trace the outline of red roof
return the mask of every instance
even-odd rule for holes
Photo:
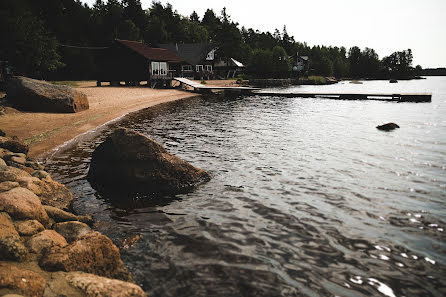
[[[178,56],[174,53],[166,49],[160,48],[153,48],[146,45],[140,42],[134,41],[122,40],[116,39],[116,41],[148,59],[155,61],[177,62],[181,62],[184,60]]]

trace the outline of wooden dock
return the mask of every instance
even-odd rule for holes
[[[254,90],[259,92],[260,88],[248,87],[227,87],[213,86],[209,86],[202,84],[196,82],[185,78],[175,77],[172,79],[179,82],[181,86],[186,85],[193,88],[194,92],[201,93],[211,93],[214,91],[224,91],[227,95],[228,93],[233,94],[241,94],[245,95],[252,94]]]
[[[403,102],[431,102],[432,94],[430,93],[411,93],[389,94],[381,94],[377,93],[373,94],[357,93],[295,93],[268,92],[258,91],[252,93],[258,96],[264,96],[285,97],[292,98],[296,97],[305,98],[322,98],[340,100],[376,100],[380,101]]]

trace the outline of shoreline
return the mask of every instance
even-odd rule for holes
[[[94,82],[82,82],[81,86],[74,88],[87,94],[90,105],[90,109],[77,113],[57,113],[23,112],[7,107],[5,114],[0,117],[0,126],[7,135],[17,136],[19,140],[29,145],[29,157],[40,159],[50,155],[55,150],[64,146],[79,137],[117,120],[131,113],[160,104],[197,96],[197,94],[172,89],[162,90],[152,89],[145,87],[96,87]]]

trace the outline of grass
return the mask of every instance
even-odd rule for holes
[[[314,81],[315,84],[326,84],[326,78],[321,76],[309,76],[308,79]]]
[[[75,87],[79,86],[79,82],[77,81],[50,81],[51,84],[60,85],[65,85]]]

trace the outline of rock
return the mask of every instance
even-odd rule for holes
[[[0,128],[0,136],[5,137],[6,135],[6,133],[2,130]]]
[[[26,166],[35,170],[41,171],[42,169],[42,172],[45,168],[44,166],[37,161],[28,161],[25,163],[25,167]]]
[[[3,192],[8,191],[14,188],[19,187],[19,183],[17,182],[6,181],[4,182],[0,182],[0,192]]]
[[[2,297],[25,297],[23,295],[13,294],[7,294]]]
[[[53,230],[45,230],[34,235],[28,240],[26,244],[29,250],[34,253],[38,254],[39,257],[45,253],[49,250],[55,247],[63,247],[68,244],[63,236]]]
[[[67,210],[71,208],[73,196],[70,190],[65,186],[55,181],[48,177],[41,180],[40,178],[29,176],[21,176],[16,178],[16,179],[22,187],[27,188],[39,197],[43,204],[48,205]]]
[[[18,182],[20,178],[25,177],[31,177],[31,175],[27,172],[23,170],[16,168],[8,166],[9,167],[4,168],[4,170],[0,170],[0,182],[9,181],[13,181]]]
[[[12,77],[8,82],[6,86],[7,100],[12,104],[22,109],[26,110],[46,112],[77,112],[89,109],[89,106],[87,96],[71,87],[60,85],[54,85],[47,82],[32,79],[24,77]]]
[[[15,227],[18,233],[23,236],[31,236],[40,232],[44,230],[44,227],[39,221],[35,220],[27,220],[23,221],[18,221],[14,222]]]
[[[8,160],[10,162],[16,163],[21,165],[25,165],[26,161],[27,163],[26,156],[26,155],[22,153],[11,153],[4,156],[3,158],[8,164]]]
[[[69,212],[67,212],[58,208],[46,205],[44,207],[48,215],[56,222],[77,221],[79,221],[87,224],[91,224],[93,223],[93,219],[88,215],[75,215]]]
[[[46,284],[45,279],[38,274],[31,271],[18,268],[15,266],[3,263],[0,263],[0,288],[4,288],[9,289],[14,293],[20,292],[22,294],[26,296],[43,296]]]
[[[40,261],[39,265],[46,270],[51,271],[81,271],[96,274],[102,276],[121,279],[122,280],[130,280],[131,278],[120,257],[119,249],[113,243],[109,238],[97,232],[90,232],[79,239],[64,247],[54,249],[44,255]]]
[[[34,177],[36,177],[42,180],[43,179],[50,177],[50,175],[45,171],[41,170],[38,170],[34,171],[31,175]]]
[[[15,138],[0,136],[0,148],[3,148],[16,153],[22,153],[27,154],[29,149],[28,145],[27,145]]]
[[[377,129],[385,131],[389,131],[393,130],[397,128],[401,128],[395,123],[388,123],[386,124],[380,125],[376,127]]]
[[[0,166],[5,167],[3,166],[7,166],[6,162],[1,158],[0,159]]]
[[[39,199],[35,194],[28,190],[20,187],[4,192],[0,193],[0,211],[4,211],[8,213],[12,218],[17,219],[36,219],[44,225],[48,224],[49,218]]]
[[[10,236],[8,237],[0,237],[0,260],[4,260],[23,261],[27,258],[28,254],[28,251],[20,239],[21,238],[15,237]]]
[[[193,186],[210,179],[209,175],[204,171],[193,166],[181,159],[169,153],[158,143],[137,132],[122,128],[115,130],[102,144],[97,147],[93,154],[88,175],[88,179],[92,184],[104,189],[132,189],[132,191],[147,193],[179,193],[184,192],[192,188]]]
[[[91,228],[86,224],[81,222],[75,221],[67,221],[69,222],[64,222],[58,223],[53,226],[54,230],[63,236],[68,242],[72,242],[80,238],[85,235],[91,231]]]
[[[0,238],[7,237],[12,237],[19,238],[19,235],[10,219],[8,214],[4,213],[0,213]]]
[[[80,272],[69,272],[66,277],[69,283],[78,288],[84,292],[86,296],[105,297],[121,296],[122,297],[145,297],[146,295],[142,289],[138,286],[134,284],[118,280],[102,277],[92,274]]]

